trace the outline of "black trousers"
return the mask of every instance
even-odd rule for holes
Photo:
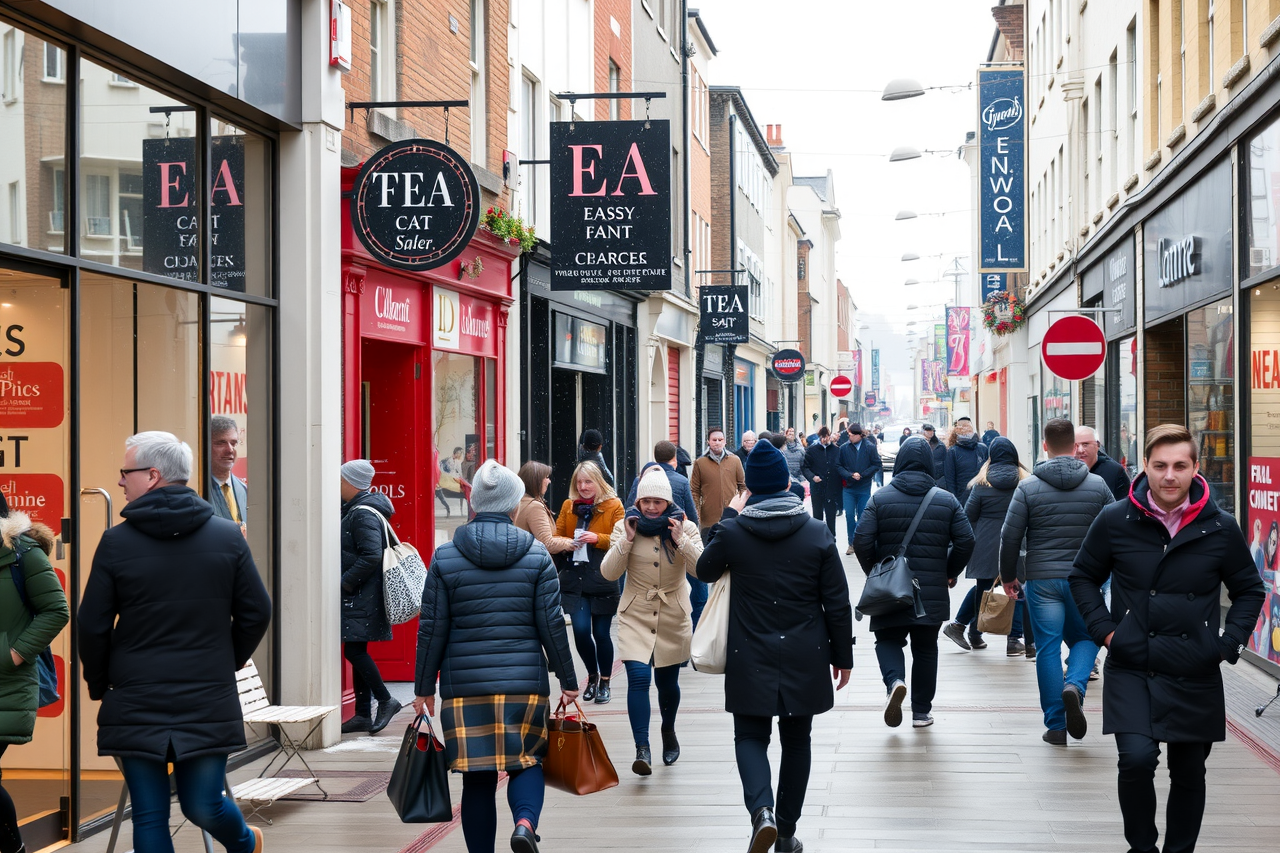
[[[1160,758],[1159,742],[1147,735],[1131,733],[1115,733],[1118,752],[1118,797],[1122,815],[1125,837],[1132,853],[1150,853],[1157,850],[1158,833],[1155,822],[1157,804],[1153,777]],[[1166,743],[1170,781],[1170,791],[1167,805],[1164,853],[1193,853],[1199,833],[1206,801],[1206,761],[1212,746],[1211,742]]]
[[[811,768],[811,740],[812,716],[778,717],[781,757],[775,814],[779,836],[786,838],[794,836],[803,805]],[[749,814],[765,806],[774,807],[775,801],[771,782],[772,776],[768,755],[774,717],[734,714],[735,753],[744,793],[744,801]]]
[[[926,624],[876,630],[876,654],[886,689],[898,680],[907,681],[905,649],[909,638],[911,644],[912,666],[910,685],[911,708],[913,713],[925,714],[930,713],[937,686],[939,624]]]
[[[344,658],[351,664],[353,673],[353,688],[355,695],[355,715],[372,718],[372,698],[376,697],[380,703],[392,698],[384,683],[376,664],[367,651],[368,642],[344,642]]]
[[[815,518],[821,521],[825,520],[833,535],[836,531],[836,519],[842,505],[842,496],[839,492],[833,496],[828,496],[824,491],[811,492],[812,511]]]

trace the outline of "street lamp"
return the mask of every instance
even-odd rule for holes
[[[909,209],[899,210],[895,217],[896,221],[908,220],[920,217],[943,217],[949,214],[972,212],[972,209],[962,209],[950,211],[918,213]]]
[[[899,162],[917,159],[921,158],[923,154],[938,155],[949,155],[953,152],[946,150],[936,150],[926,149],[922,151],[911,146],[899,146],[892,151],[889,157],[889,162]]]
[[[882,101],[892,101],[903,100],[921,96],[927,91],[939,90],[960,91],[972,89],[972,82],[959,86],[941,86],[923,87],[915,80],[908,78],[897,78],[889,82],[884,89],[882,95]]]

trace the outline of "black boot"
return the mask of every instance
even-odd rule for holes
[[[541,840],[529,827],[523,824],[517,824],[510,839],[510,845],[513,853],[540,853],[536,842]]]
[[[611,700],[610,678],[605,677],[600,677],[598,687],[594,700],[596,704],[608,704]]]
[[[648,776],[652,774],[651,755],[651,751],[649,745],[637,745],[636,752],[636,757],[632,767],[633,773],[642,776]]]
[[[664,728],[661,730],[662,744],[662,758],[664,765],[671,766],[677,761],[680,756],[680,746],[674,729],[668,729]]]
[[[773,845],[777,837],[777,828],[772,807],[765,806],[758,809],[752,816],[752,833],[748,853],[766,853]]]
[[[775,853],[802,853],[803,849],[803,844],[797,837],[793,836],[786,838],[780,837],[777,838],[774,848]]]
[[[588,679],[588,683],[582,694],[582,701],[587,702],[591,702],[596,698],[599,679],[599,674],[591,674]]]
[[[341,734],[354,733],[365,733],[369,732],[372,722],[368,716],[357,715],[342,723],[341,730]]]
[[[378,711],[369,730],[369,734],[375,734],[385,729],[395,715],[402,709],[402,705],[392,697],[387,700],[378,703]]]

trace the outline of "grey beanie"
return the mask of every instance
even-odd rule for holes
[[[524,483],[516,474],[493,460],[486,460],[476,472],[471,482],[472,486],[470,502],[474,512],[510,513],[517,507],[525,493]]]
[[[375,474],[375,470],[371,463],[364,459],[355,459],[345,463],[340,467],[342,479],[359,490],[364,491],[369,489]]]

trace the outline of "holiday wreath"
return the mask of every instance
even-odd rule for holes
[[[984,326],[998,336],[1008,335],[1016,331],[1026,323],[1025,306],[1012,291],[1002,291],[992,295],[982,306]]]

